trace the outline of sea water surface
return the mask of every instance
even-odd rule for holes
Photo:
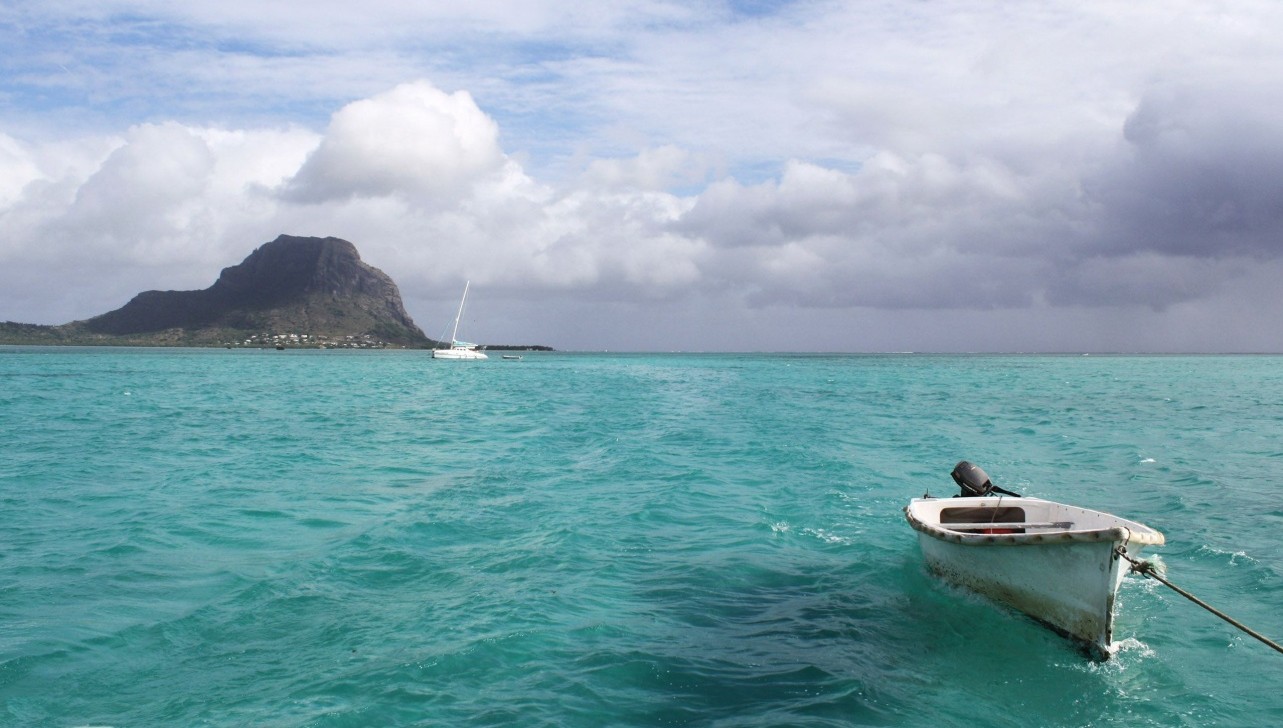
[[[1283,638],[1283,358],[1260,356],[852,356],[526,354],[524,361],[444,362],[420,352],[0,348],[0,726],[1262,726],[1283,717],[1283,658],[1153,581],[1129,576],[1120,591],[1116,659],[1098,664],[1034,622],[938,582],[927,573],[901,509],[912,496],[953,494],[949,471],[960,458],[978,463],[1004,488],[1124,515],[1163,530],[1169,543],[1155,551],[1172,581],[1275,639]]]

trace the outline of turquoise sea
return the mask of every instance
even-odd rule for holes
[[[953,494],[949,471],[962,458],[978,463],[1004,488],[1121,514],[1163,530],[1169,543],[1155,551],[1170,580],[1276,640],[1283,637],[1283,358],[1263,356],[866,356],[527,354],[524,361],[444,362],[413,352],[0,348],[0,726],[77,726],[1250,726],[1277,725],[1283,715],[1283,658],[1155,582],[1129,576],[1120,593],[1117,632],[1126,642],[1116,659],[1096,664],[1040,625],[938,582],[926,572],[901,510],[912,496]]]

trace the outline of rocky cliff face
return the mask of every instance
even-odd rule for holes
[[[212,287],[197,291],[149,291],[141,293],[120,309],[78,323],[89,333],[114,336],[137,336],[181,329],[184,340],[222,339],[234,332],[291,332],[333,336],[373,334],[388,342],[414,346],[431,343],[405,310],[395,283],[381,271],[362,262],[352,243],[336,238],[282,236],[259,247],[240,264],[224,269]]]

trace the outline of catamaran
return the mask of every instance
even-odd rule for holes
[[[432,350],[432,358],[437,359],[464,360],[484,360],[489,358],[486,354],[478,350],[476,344],[459,341],[457,337],[458,328],[466,300],[468,290],[470,285],[470,281],[465,283],[465,288],[455,320],[451,337],[451,344],[449,348],[438,348]]]

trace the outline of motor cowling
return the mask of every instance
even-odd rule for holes
[[[961,489],[960,497],[969,497],[986,496],[993,492],[994,487],[988,475],[979,467],[965,460],[959,462],[951,472],[951,476]]]

